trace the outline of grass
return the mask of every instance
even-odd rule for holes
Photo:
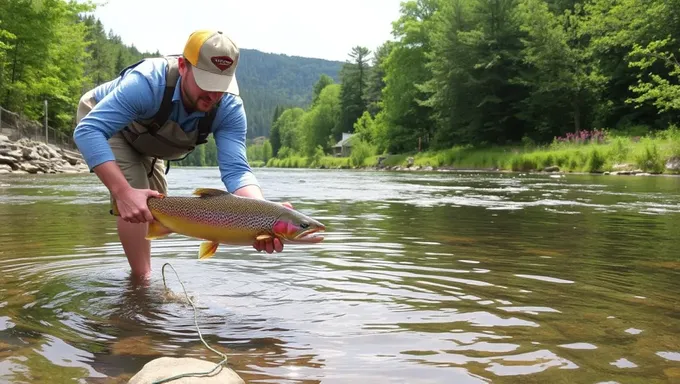
[[[479,148],[467,147],[458,147],[437,151],[428,151],[411,154],[386,155],[382,164],[389,167],[407,166],[409,157],[413,157],[413,166],[440,168],[444,167],[456,169],[491,169],[511,171],[536,171],[557,166],[561,172],[599,172],[629,170],[639,170],[651,173],[672,173],[666,167],[666,162],[672,158],[680,158],[680,130],[673,128],[644,137],[610,136],[601,143],[556,142],[543,146]],[[352,158],[342,158],[325,156],[314,159],[300,156],[293,156],[282,159],[272,158],[265,165],[269,167],[300,168],[356,168],[377,166],[380,155],[371,155]]]
[[[351,162],[349,157],[341,157],[325,156],[315,159],[311,157],[304,157],[295,155],[281,159],[275,158],[269,159],[266,164],[267,167],[282,168],[351,168]]]

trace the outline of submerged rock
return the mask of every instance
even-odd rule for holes
[[[215,368],[215,362],[206,361],[193,358],[185,358],[161,357],[148,362],[140,371],[131,378],[128,384],[150,384],[158,380],[166,379],[173,376],[190,373],[203,373],[208,372]],[[232,369],[222,366],[209,376],[200,376],[184,377],[170,382],[174,384],[245,384],[245,381],[237,374]]]
[[[23,138],[15,142],[11,141],[7,136],[0,135],[0,173],[36,174],[43,173],[48,173],[52,174],[61,173],[86,173],[90,171],[82,156],[78,152],[66,150],[55,146],[38,141]]]

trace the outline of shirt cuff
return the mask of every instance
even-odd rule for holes
[[[257,179],[253,173],[248,171],[238,175],[232,175],[223,179],[224,184],[227,190],[232,193],[239,189],[248,185],[260,186]]]

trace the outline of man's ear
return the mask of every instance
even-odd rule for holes
[[[185,57],[180,56],[179,58],[178,56],[178,67],[180,76],[185,77],[186,72],[188,68],[187,69],[187,64],[184,58]]]

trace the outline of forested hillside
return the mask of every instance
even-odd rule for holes
[[[248,117],[249,137],[268,136],[270,132],[272,120],[277,105],[305,107],[309,105],[312,99],[312,88],[314,84],[322,74],[327,75],[339,82],[339,73],[342,66],[341,62],[331,61],[278,54],[266,53],[257,50],[242,48],[240,61],[237,74],[241,93]]]
[[[62,0],[8,0],[0,2],[0,104],[6,109],[25,114],[28,118],[43,121],[43,103],[46,98],[49,103],[49,125],[70,134],[78,100],[83,92],[114,77],[126,66],[144,57],[160,56],[160,52],[141,52],[133,46],[126,46],[113,30],[107,32],[99,20],[87,15],[92,8]],[[337,80],[342,63],[324,60],[265,53],[253,49],[241,48],[242,55],[237,73],[241,91],[247,110],[250,138],[269,134],[273,114],[277,105],[306,106],[311,100],[311,88],[321,74],[326,74]]]

